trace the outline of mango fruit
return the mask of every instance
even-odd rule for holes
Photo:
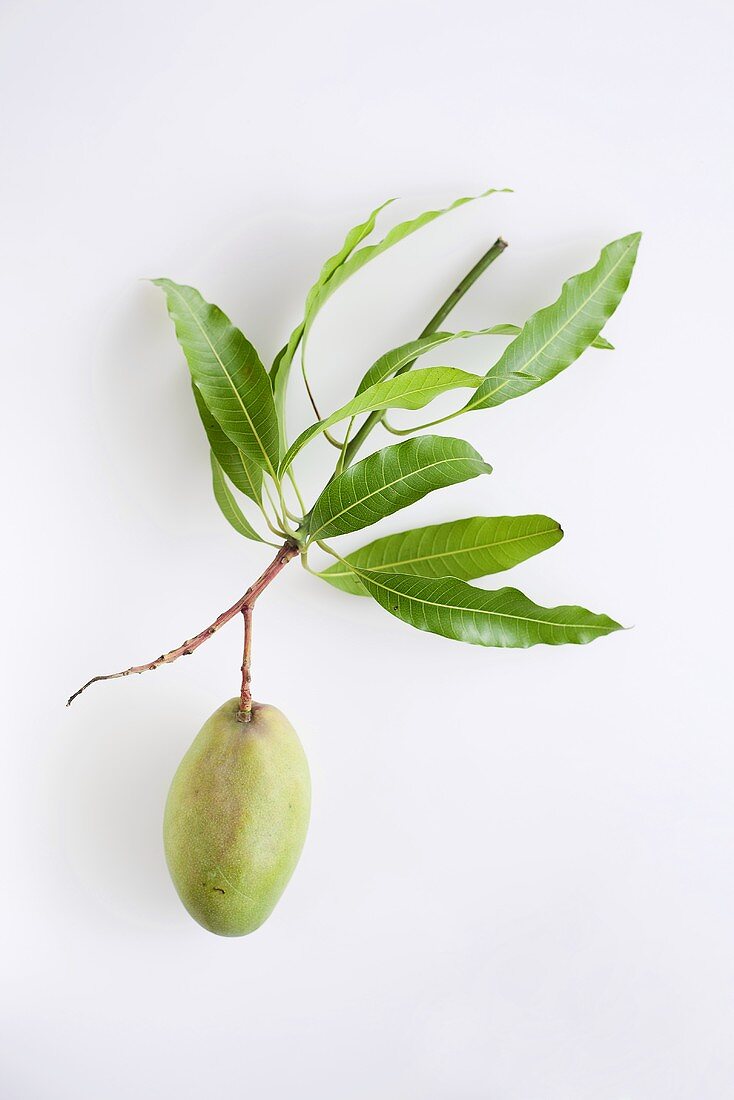
[[[295,869],[305,841],[310,813],[310,775],[303,748],[292,725],[276,707],[253,702],[250,722],[238,720],[239,698],[224,703],[205,723],[182,760],[172,782],[164,813],[164,845],[169,870],[178,895],[191,916],[206,929],[221,936],[243,936],[257,929],[271,913]]]

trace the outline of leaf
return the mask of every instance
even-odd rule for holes
[[[443,436],[422,436],[385,448],[357,463],[333,479],[322,492],[310,515],[307,532],[310,543],[361,529],[415,502],[433,490],[461,482],[492,470],[466,441]]]
[[[262,487],[263,473],[261,468],[245,457],[222,429],[207,407],[202,395],[195,383],[192,383],[194,397],[212,452],[223,472],[236,487],[260,507],[262,496]]]
[[[396,200],[392,198],[387,200],[374,209],[364,222],[349,230],[341,249],[325,262],[316,282],[307,295],[305,307],[305,319],[307,320],[312,310],[314,302],[321,290],[329,281],[335,273],[351,255],[355,249],[373,230],[378,216],[385,208]]]
[[[489,592],[452,577],[428,578],[359,569],[358,575],[369,594],[391,614],[418,629],[475,645],[524,648],[537,644],[585,644],[622,627],[606,615],[598,615],[578,606],[541,607],[512,587]]]
[[[224,516],[235,530],[246,538],[262,543],[266,541],[252,527],[240,509],[228,485],[223,471],[213,451],[211,451],[211,464],[214,496]]]
[[[641,235],[635,233],[607,245],[593,268],[568,280],[556,302],[534,314],[488,373],[484,381],[461,412],[491,407],[524,394],[548,381],[574,362],[599,334],[603,326],[616,309],[630,281]]]
[[[556,521],[541,515],[477,517],[423,527],[380,538],[348,555],[343,562],[337,562],[319,575],[334,586],[355,595],[369,594],[351,567],[381,572],[437,577],[449,576],[469,580],[506,570],[556,544],[564,534]]]
[[[374,209],[366,220],[349,231],[341,248],[325,262],[316,281],[309,291],[305,303],[304,318],[292,333],[288,342],[274,360],[270,374],[271,384],[274,392],[276,405],[281,421],[283,421],[285,391],[292,362],[308,321],[315,299],[337,269],[341,266],[354,250],[373,230],[379,213],[395,199],[390,199]]]
[[[279,457],[279,439],[278,422],[268,376],[255,350],[239,329],[234,326],[219,308],[206,302],[194,288],[179,285],[167,279],[155,279],[154,283],[165,291],[169,311],[193,378],[201,393],[207,406],[226,434],[245,456],[275,478]]]
[[[311,440],[338,422],[365,412],[390,408],[417,409],[423,407],[442,393],[458,388],[476,388],[482,381],[482,377],[449,367],[434,367],[417,370],[373,385],[326,418],[311,425],[296,439],[282,461],[280,469],[281,474],[287,470],[300,450]]]
[[[438,346],[450,341],[485,335],[514,335],[521,330],[516,326],[498,325],[481,330],[453,332],[436,332],[409,342],[387,352],[375,361],[363,377],[356,391],[358,395],[371,386],[392,375],[399,374],[416,359]]]
[[[379,242],[349,253],[341,263],[335,266],[325,281],[318,280],[309,293],[303,322],[294,331],[284,352],[277,357],[271,375],[277,410],[282,422],[284,418],[285,391],[294,356],[300,341],[306,342],[310,330],[320,310],[332,294],[349,278],[371,260],[416,231],[441,216],[467,203],[508,189],[489,189],[480,195],[460,198],[443,209],[429,211],[395,226]],[[371,229],[377,214],[383,207],[379,207],[363,225],[367,226],[372,221]],[[346,249],[348,237],[342,252]]]
[[[334,273],[328,282],[314,297],[311,305],[310,318],[306,325],[309,329],[318,311],[333,293],[352,275],[367,263],[414,232],[447,213],[465,204],[510,189],[498,189],[490,188],[478,195],[459,198],[445,208],[425,212],[412,219],[400,223],[391,229],[382,240],[373,245],[369,245],[352,254]]]

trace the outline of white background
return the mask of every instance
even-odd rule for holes
[[[732,8],[722,2],[517,3],[301,2],[4,2],[1,19],[4,538],[2,836],[0,1096],[5,1100],[130,1100],[218,1095],[284,1100],[722,1100],[734,1090],[734,751],[731,722],[731,476],[726,467],[731,418],[731,132],[721,105],[731,96]],[[309,283],[347,229],[389,194],[402,196],[386,223],[491,185],[517,189],[458,211],[380,259],[330,302],[313,334],[313,381],[326,408],[349,397],[356,377],[380,351],[414,336],[442,298],[500,231],[512,246],[454,313],[456,327],[522,320],[556,296],[563,278],[593,264],[604,242],[640,228],[645,234],[631,290],[606,330],[617,351],[590,353],[545,389],[458,425],[496,468],[493,476],[435,495],[382,530],[468,515],[543,512],[563,522],[565,540],[509,576],[540,603],[579,602],[635,627],[588,647],[504,652],[467,647],[409,630],[370,602],[351,600],[291,566],[258,606],[254,668],[256,695],[283,708],[301,733],[313,769],[314,817],[302,864],[271,920],[251,938],[224,941],[199,930],[179,905],[165,870],[159,826],[168,782],[205,716],[236,691],[241,629],[234,624],[190,660],[145,677],[94,688],[68,712],[63,699],[86,676],[150,658],[202,627],[255,577],[268,558],[229,530],[211,498],[206,448],[161,294],[141,277],[163,275],[194,284],[238,321],[269,361],[296,321]],[[505,341],[467,343],[431,360],[486,370]],[[330,448],[315,445],[300,468],[311,492]],[[304,426],[309,414],[296,384],[290,420]]]

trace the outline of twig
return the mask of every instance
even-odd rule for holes
[[[78,689],[67,701],[67,707],[84,691],[94,683],[119,678],[154,670],[164,664],[168,664],[182,656],[190,655],[219,630],[225,624],[246,608],[251,609],[258,597],[287,564],[299,553],[299,546],[288,539],[280,548],[270,565],[238,601],[227,610],[221,613],[213,623],[204,630],[178,647],[146,664],[135,666],[114,674],[100,675],[93,677]]]

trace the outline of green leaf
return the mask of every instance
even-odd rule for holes
[[[351,255],[359,244],[370,235],[374,228],[378,216],[385,208],[396,200],[392,198],[387,200],[374,209],[364,222],[349,230],[341,249],[326,261],[322,268],[317,280],[308,293],[305,305],[305,318],[307,322],[315,301],[322,289],[329,281],[335,273]]]
[[[307,532],[310,543],[363,528],[415,502],[433,490],[461,482],[492,470],[466,441],[443,436],[423,436],[383,449],[350,467],[331,481],[322,492],[310,515]]]
[[[320,310],[329,298],[343,283],[368,262],[432,221],[468,202],[510,189],[489,189],[480,195],[460,198],[443,209],[429,211],[395,226],[378,242],[355,251],[348,252],[342,262],[333,265],[329,275],[325,280],[319,279],[309,293],[303,322],[292,334],[285,350],[276,358],[271,375],[277,410],[282,422],[284,418],[285,392],[294,356],[300,341],[306,342],[311,328]],[[381,206],[370,217],[364,226],[370,225],[370,232]],[[340,254],[325,265],[329,266]],[[348,236],[342,254],[347,248]],[[351,233],[357,233],[361,226]]]
[[[260,507],[262,496],[262,486],[263,474],[262,469],[250,460],[246,458],[222,429],[207,407],[203,397],[196,384],[192,382],[192,387],[196,404],[213,454],[222,470],[233,484]]]
[[[255,531],[241,511],[229,487],[222,469],[213,451],[211,451],[211,464],[214,496],[224,516],[237,532],[247,538],[261,543],[266,541]]]
[[[367,263],[427,224],[465,204],[510,189],[496,189],[490,188],[478,195],[459,198],[445,208],[425,212],[412,219],[400,223],[391,229],[383,239],[373,245],[368,245],[351,255],[333,274],[326,285],[321,288],[312,301],[309,320],[306,325],[309,329],[318,311],[339,286]]]
[[[622,627],[606,615],[598,615],[578,606],[540,607],[515,588],[505,588],[495,591],[485,591],[453,577],[429,578],[359,569],[358,575],[369,594],[391,614],[418,629],[475,645],[524,648],[537,644],[585,644]]]
[[[270,378],[275,397],[276,406],[282,424],[284,420],[284,406],[285,392],[291,365],[312,310],[315,299],[337,269],[341,266],[354,250],[373,230],[379,213],[395,199],[390,199],[374,209],[366,220],[349,231],[341,248],[325,262],[316,281],[309,291],[305,303],[304,318],[292,333],[287,343],[276,357],[271,368]]]
[[[556,521],[541,515],[476,517],[424,527],[386,536],[355,551],[320,574],[323,579],[346,592],[357,595],[368,595],[354,569],[435,577],[449,576],[469,580],[506,570],[556,544],[563,537],[562,529]]]
[[[576,360],[599,334],[603,326],[615,311],[629,283],[634,265],[641,234],[635,233],[607,245],[593,268],[568,280],[556,302],[534,314],[523,327],[518,337],[510,344],[462,411],[492,407],[524,394],[550,380]]]
[[[193,380],[199,389],[207,406],[226,434],[246,457],[275,477],[279,458],[279,439],[278,422],[268,375],[255,350],[239,329],[234,326],[219,308],[206,302],[194,288],[179,285],[167,279],[155,279],[154,283],[163,289],[167,298],[168,309],[189,366]]]
[[[418,370],[373,385],[326,418],[313,424],[302,433],[294,442],[281,463],[280,474],[287,470],[300,450],[311,440],[338,422],[365,412],[389,408],[420,409],[441,394],[457,388],[476,388],[482,381],[482,377],[449,367],[433,367]]]
[[[371,386],[393,375],[399,374],[416,359],[444,343],[454,340],[486,335],[514,335],[521,330],[516,326],[499,325],[480,330],[463,330],[459,332],[436,332],[409,342],[387,352],[375,361],[363,377],[356,391],[358,395]]]

